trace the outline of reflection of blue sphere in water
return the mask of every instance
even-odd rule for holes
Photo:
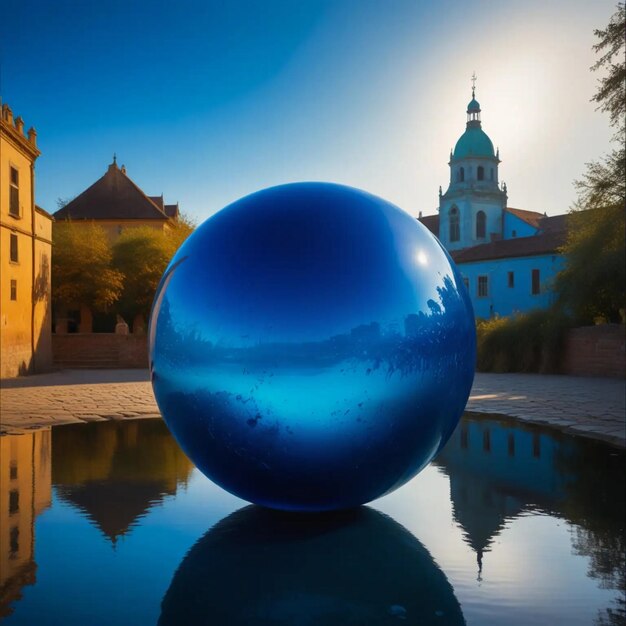
[[[420,471],[447,442],[465,406],[474,376],[475,336],[472,309],[459,273],[438,241],[416,220],[385,201],[361,191],[333,184],[301,183],[267,189],[241,199],[206,221],[183,244],[168,267],[157,294],[150,324],[151,366],[155,396],[168,426],[187,454],[208,477],[230,492],[257,504],[289,510],[329,510],[358,505],[399,487]]]
[[[465,626],[465,621],[452,587],[427,550],[411,533],[390,518],[367,507],[318,515],[291,515],[250,506],[239,510],[218,523],[196,543],[181,562],[162,601],[159,626],[182,624],[210,624],[234,626],[254,625],[277,626],[322,624],[326,626],[346,626],[416,624],[451,626]]]

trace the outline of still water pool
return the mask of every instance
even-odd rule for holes
[[[438,458],[408,485],[366,507],[333,515],[294,515],[272,513],[246,503],[222,491],[192,467],[160,420],[94,423],[0,438],[0,614],[6,624],[38,625],[193,624],[231,625],[458,624],[492,625],[579,624],[615,625],[625,623],[624,452],[608,445],[507,421],[467,414]]]

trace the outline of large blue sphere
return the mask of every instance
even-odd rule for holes
[[[150,322],[151,371],[155,395],[165,421],[185,452],[210,479],[240,498],[276,509],[315,511],[345,508],[365,503],[404,484],[430,462],[451,435],[465,407],[474,377],[475,333],[471,304],[457,269],[435,237],[414,218],[384,200],[349,187],[323,183],[298,183],[262,190],[233,203],[202,224],[185,242],[168,266],[158,290]]]

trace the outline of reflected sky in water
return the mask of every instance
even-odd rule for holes
[[[434,463],[399,490],[359,509],[343,513],[307,515],[270,512],[247,504],[213,485],[185,458],[160,419],[72,426],[0,439],[0,614],[6,624],[309,624],[473,624],[477,625],[578,624],[615,625],[624,623],[624,452],[604,444],[506,421],[466,416]]]

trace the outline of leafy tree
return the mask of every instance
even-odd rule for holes
[[[115,242],[113,248],[113,261],[114,267],[123,273],[125,277],[122,294],[118,303],[117,308],[122,315],[131,319],[139,313],[147,317],[160,279],[175,250],[171,240],[161,231],[147,226],[126,229]]]
[[[111,266],[112,255],[110,242],[104,229],[93,223],[77,225],[69,221],[54,222],[53,229],[54,246],[52,258],[52,294],[53,300],[67,304],[84,304],[95,310],[104,311],[118,300],[122,291],[123,274]]]
[[[566,268],[557,275],[555,283],[559,304],[571,312],[580,323],[589,323],[599,318],[612,322],[619,322],[622,318],[625,299],[626,281],[624,268],[626,261],[624,242],[624,230],[626,226],[623,205],[614,204],[607,206],[593,207],[584,212],[575,210],[569,217],[569,229],[567,241],[562,250],[566,257]]]
[[[174,252],[179,248],[196,227],[196,221],[187,214],[181,213],[176,219],[171,222],[170,227],[166,232],[167,237],[171,240]]]
[[[65,207],[73,198],[66,197],[68,198],[66,198],[58,197],[56,201],[57,206],[57,210],[59,210]]]
[[[609,113],[611,125],[617,129],[616,139],[623,139],[626,128],[625,106],[626,90],[626,69],[624,61],[625,31],[625,4],[621,1],[617,6],[617,11],[611,18],[607,28],[603,30],[597,29],[593,32],[600,40],[594,47],[594,51],[603,54],[591,70],[605,69],[606,74],[600,81],[600,86],[592,100],[598,103],[601,110]]]
[[[123,290],[117,307],[121,314],[130,319],[138,314],[147,318],[161,277],[171,259],[180,245],[193,230],[193,222],[184,215],[179,217],[170,229],[162,231],[147,226],[127,229],[120,236],[113,245],[113,266],[125,276]]]
[[[624,145],[626,112],[625,87],[626,83],[625,44],[626,21],[624,3],[619,3],[606,29],[593,31],[599,40],[593,50],[602,55],[591,69],[604,71],[597,91],[593,98],[600,110],[609,114],[611,126],[617,130],[613,139],[618,145],[600,161],[589,163],[583,179],[575,183],[579,193],[577,201],[569,217],[567,240],[561,251],[565,255],[566,267],[556,278],[555,285],[560,305],[573,313],[579,321],[588,323],[599,317],[616,322],[624,319],[624,308],[626,301],[625,207],[626,197],[626,158]]]

